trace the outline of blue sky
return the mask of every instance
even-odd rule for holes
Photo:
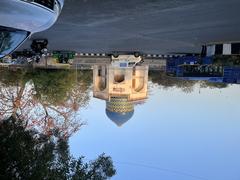
[[[112,179],[117,180],[123,179],[126,180],[134,179],[143,180],[147,179],[182,180],[207,179],[212,180],[240,180],[240,175],[239,171],[240,165],[240,104],[240,86],[234,85],[224,89],[201,89],[200,94],[198,85],[194,88],[194,92],[187,94],[175,88],[164,90],[160,87],[156,86],[149,89],[149,97],[145,104],[136,106],[133,118],[120,128],[107,118],[105,114],[105,101],[93,98],[91,100],[88,108],[81,112],[83,118],[88,123],[81,130],[71,137],[70,142],[71,153],[75,156],[84,155],[89,160],[104,152],[112,157],[117,170],[117,175]]]

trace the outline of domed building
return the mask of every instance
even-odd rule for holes
[[[109,119],[114,122],[117,126],[121,126],[133,117],[134,113],[134,104],[135,104],[146,99],[147,97],[148,70],[148,65],[138,65],[133,67],[123,66],[125,67],[115,66],[112,63],[107,65],[95,65],[93,69],[93,82],[94,85],[93,90],[93,96],[96,98],[101,99],[106,101],[106,114]]]

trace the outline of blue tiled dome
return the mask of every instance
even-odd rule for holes
[[[120,96],[116,97],[111,97],[110,101],[106,101],[106,114],[110,120],[112,120],[117,126],[121,126],[125,123],[130,119],[131,119],[134,113],[134,106],[132,102],[128,101],[128,100],[127,96]]]
[[[106,114],[108,118],[114,122],[117,126],[121,126],[129,120],[131,119],[134,113],[134,111],[128,112],[115,112],[109,111],[107,108],[106,110]]]

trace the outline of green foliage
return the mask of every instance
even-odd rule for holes
[[[232,55],[231,56],[217,55],[219,56],[214,56],[213,60],[213,64],[214,64],[222,66],[240,66],[240,56],[236,56]]]
[[[63,70],[35,70],[37,71],[28,72],[25,76],[25,80],[26,82],[31,80],[34,84],[35,89],[37,98],[42,101],[46,101],[50,104],[54,105],[58,105],[64,103],[67,99],[69,94],[71,97],[71,93],[74,88],[78,88],[80,90],[79,91],[83,92],[87,91],[92,83],[92,73],[89,72],[91,71],[87,71],[81,72],[83,71]]]
[[[34,85],[34,88],[36,92],[36,97],[42,102],[46,102],[47,104],[58,105],[63,103],[72,95],[72,91],[78,89],[79,92],[83,93],[87,93],[92,83],[92,71],[85,71],[63,70],[44,70],[26,71],[22,70],[14,71],[10,71],[3,69],[0,70],[1,75],[0,78],[0,82],[7,87],[12,86],[24,86],[27,82],[32,81]]]
[[[67,93],[70,92],[74,85],[75,81],[75,77],[72,71],[64,70],[60,71],[54,70],[37,70],[39,71],[34,71],[30,73],[27,73],[26,77],[27,79],[25,80],[32,80],[34,84],[37,94],[36,94],[39,99],[43,99],[48,101],[51,104],[58,104],[65,101]]]
[[[54,144],[51,142],[47,142],[46,137],[35,139],[32,137],[37,133],[33,131],[25,131],[23,126],[20,121],[18,121],[12,117],[5,121],[1,122],[0,127],[0,156],[1,160],[0,167],[0,179],[26,179],[30,177],[40,177],[44,175],[48,170],[50,166],[49,162],[53,161],[54,155],[50,152],[52,152],[54,148]],[[41,141],[45,141],[45,143],[40,143]],[[43,146],[40,149],[40,144]]]
[[[155,84],[159,84],[157,85],[163,86],[163,88],[167,89],[173,87],[175,87],[179,88],[183,91],[187,93],[189,93],[193,91],[193,88],[196,83],[196,81],[183,80],[175,78],[176,77],[171,77],[167,76],[164,72],[156,71],[149,71],[149,80],[150,80]]]
[[[228,86],[228,84],[224,83],[214,82],[202,81],[200,85],[202,89],[203,88],[210,88],[211,89],[216,88],[220,89],[223,88],[227,88]]]
[[[157,71],[150,71],[149,74],[149,78],[154,84],[158,84],[159,85],[164,87],[162,88],[168,89],[166,88],[176,87],[180,89],[184,92],[189,93],[193,91],[193,88],[195,84],[199,82],[200,81],[187,80],[179,79],[175,77],[170,77],[165,74],[165,73]],[[205,81],[201,81],[199,85],[203,88],[224,88],[228,87],[228,85],[224,83],[216,83]]]
[[[23,82],[25,74],[26,74],[26,71],[19,71],[21,70],[13,71],[9,71],[4,69],[0,69],[0,82],[6,85],[7,86],[13,86],[19,84],[21,84]]]
[[[55,137],[47,137],[35,130],[26,130],[21,120],[12,117],[8,119],[0,122],[0,156],[1,160],[0,167],[0,179],[43,179],[66,180],[105,180],[117,174],[110,157],[103,154],[99,156],[96,160],[88,162],[84,162],[84,156],[77,159],[74,158],[70,155],[69,150],[68,141],[60,137],[59,133],[55,133]]]

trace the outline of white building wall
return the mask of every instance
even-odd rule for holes
[[[211,56],[215,55],[215,45],[211,45],[207,46],[207,56]]]
[[[231,44],[223,44],[223,55],[231,55]]]

